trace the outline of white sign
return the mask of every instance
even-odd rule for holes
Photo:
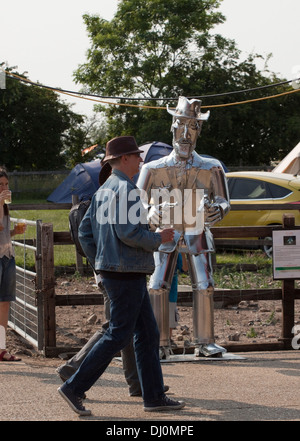
[[[273,231],[273,275],[274,279],[300,279],[300,230],[286,230],[282,231]]]

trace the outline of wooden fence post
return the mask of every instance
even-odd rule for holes
[[[41,245],[42,267],[42,284],[44,319],[44,348],[46,352],[47,347],[56,347],[56,318],[55,309],[56,305],[55,298],[55,288],[54,265],[54,256],[53,233],[53,225],[49,223],[43,223],[41,230]]]
[[[295,308],[295,280],[286,279],[282,281],[282,336],[281,340],[284,342],[286,349],[290,349],[293,336],[292,330],[294,326]],[[284,229],[293,229],[295,226],[295,219],[293,215],[285,214],[283,218]]]

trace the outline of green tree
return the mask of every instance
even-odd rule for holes
[[[99,106],[99,110],[106,115],[108,127],[107,138],[127,134],[133,134],[139,143],[156,140],[171,143],[170,127],[171,117],[165,110],[165,105],[175,106],[179,95],[191,97],[204,95],[203,107],[259,97],[267,93],[265,89],[252,93],[211,98],[206,96],[269,85],[280,80],[270,73],[268,78],[256,68],[255,62],[258,55],[251,55],[244,61],[240,61],[240,53],[235,42],[212,33],[214,26],[223,22],[226,18],[218,11],[220,0],[121,0],[113,20],[107,21],[98,16],[83,15],[92,46],[87,53],[87,62],[79,67],[74,74],[76,81],[82,84],[89,92],[104,96],[119,97],[118,102],[124,105]],[[252,104],[212,109],[209,123],[204,126],[202,138],[198,144],[197,151],[211,154],[230,164],[260,165],[281,157],[298,142],[300,133],[299,116],[299,95]],[[155,107],[150,109],[129,106],[129,104]],[[126,99],[130,97],[142,98],[142,101]],[[288,86],[283,86],[280,91],[288,90]]]
[[[67,138],[65,141],[66,148],[64,154],[65,165],[69,168],[73,168],[77,163],[84,162],[88,162],[94,160],[95,154],[104,153],[105,151],[105,144],[103,144],[103,140],[106,136],[106,126],[105,121],[96,114],[94,114],[91,118],[86,118],[83,124],[77,125],[69,129]],[[83,149],[96,145],[97,143],[97,148],[89,153],[90,152],[83,154]]]
[[[70,155],[70,150],[75,147],[80,151],[83,147],[79,144],[84,142],[85,136],[82,131],[83,117],[71,111],[70,106],[59,101],[57,94],[51,90],[23,83],[15,78],[7,77],[6,82],[6,89],[0,91],[0,141],[1,163],[6,165],[9,171],[16,170],[50,170],[61,169],[65,167],[67,159]],[[20,77],[26,79],[25,74]],[[13,69],[8,69],[11,74]]]

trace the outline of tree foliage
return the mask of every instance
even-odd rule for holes
[[[226,19],[218,10],[221,1],[214,0],[121,0],[113,20],[107,21],[96,15],[84,15],[84,19],[91,42],[87,55],[87,62],[79,67],[74,75],[77,82],[83,84],[86,90],[99,95],[117,97],[122,106],[115,105],[99,106],[99,110],[105,113],[108,125],[107,138],[128,134],[134,135],[139,143],[156,140],[171,143],[170,125],[171,119],[165,108],[167,103],[175,107],[179,95],[191,97],[205,96],[202,100],[204,106],[245,100],[287,90],[289,86],[283,86],[279,89],[265,89],[237,95],[228,95],[211,98],[207,96],[263,86],[280,81],[272,72],[267,77],[257,69],[255,62],[259,55],[251,55],[245,61],[240,61],[240,53],[235,42],[212,32],[214,27]],[[231,165],[254,165],[267,164],[272,160],[281,159],[300,139],[299,113],[299,94],[282,98],[230,107],[212,108],[209,123],[205,125],[197,148],[199,152],[211,154]],[[132,97],[143,98],[143,101],[125,99]],[[141,104],[155,108],[151,109],[140,108]]]
[[[86,140],[86,135],[82,128],[83,117],[71,111],[70,106],[59,101],[57,94],[51,90],[27,84],[8,77],[6,81],[6,89],[0,91],[0,140],[1,164],[5,164],[9,171],[16,170],[52,170],[61,169],[68,165],[72,166],[80,154]],[[26,75],[14,74],[26,79]],[[13,69],[8,69],[11,73]]]

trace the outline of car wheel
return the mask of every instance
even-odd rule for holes
[[[263,250],[267,256],[267,257],[272,258],[273,249],[273,245],[263,245],[262,250],[263,248]],[[264,239],[272,240],[272,237],[265,237]]]
[[[272,258],[273,250],[273,246],[272,244],[262,245],[262,250],[264,251],[267,256],[267,257]],[[263,238],[260,239],[267,239],[272,241],[272,237],[265,237]],[[270,226],[280,226],[280,224],[270,224],[272,225],[267,225]]]

